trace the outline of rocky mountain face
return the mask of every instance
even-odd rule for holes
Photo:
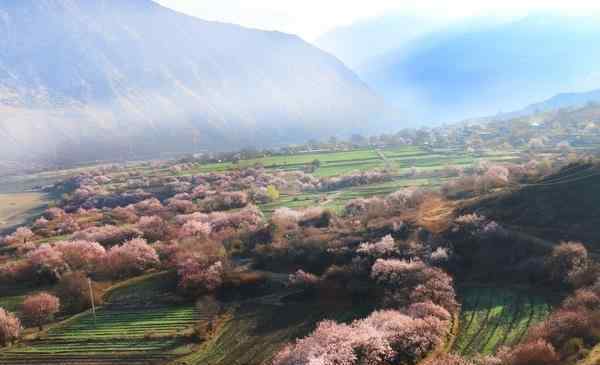
[[[0,142],[1,159],[43,159],[70,162],[127,157],[155,156],[167,152],[190,152],[205,148],[232,149],[248,145],[270,145],[288,143],[318,136],[355,132],[365,128],[381,109],[381,102],[359,79],[338,60],[292,35],[249,29],[234,25],[205,21],[178,13],[147,0],[4,0],[0,4]]]

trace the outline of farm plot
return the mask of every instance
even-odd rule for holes
[[[133,279],[116,289],[112,290],[105,306],[97,311],[96,318],[89,312],[74,317],[62,324],[48,330],[47,334],[39,339],[27,341],[0,354],[0,365],[25,364],[80,364],[84,365],[107,364],[119,364],[136,365],[170,361],[176,357],[186,354],[189,350],[184,337],[185,331],[198,322],[206,320],[213,314],[207,314],[204,307],[181,303],[172,292],[172,273],[164,272],[147,275]]]
[[[171,365],[229,365],[233,364],[256,365],[265,364],[287,343],[299,337],[305,336],[313,330],[317,322],[324,319],[331,319],[347,322],[359,317],[366,316],[373,308],[368,304],[345,305],[341,308],[328,308],[317,302],[303,302],[281,303],[277,305],[271,305],[255,303],[245,303],[231,310],[231,319],[224,323],[214,337],[202,345],[198,351],[191,355],[182,359],[174,361]]]
[[[191,307],[183,307],[133,311],[102,310],[98,312],[96,322],[91,314],[87,314],[68,324],[49,331],[47,338],[29,343],[18,347],[12,348],[0,357],[0,364],[14,364],[26,359],[29,364],[64,363],[82,364],[93,363],[99,359],[108,360],[121,356],[130,363],[139,363],[170,357],[169,352],[181,344],[177,339],[178,333],[188,327],[200,317],[197,311]]]
[[[96,321],[90,312],[64,325],[49,330],[46,338],[29,342],[9,349],[0,355],[0,364],[125,364],[144,364],[175,358],[176,348],[182,345],[181,332],[192,325],[196,321],[202,319],[202,314],[192,306],[147,309],[107,310],[98,311]]]
[[[384,163],[375,150],[369,149],[361,149],[349,151],[309,153],[301,153],[293,155],[282,155],[270,156],[239,161],[236,165],[230,162],[203,164],[191,171],[185,171],[184,174],[203,172],[218,172],[262,164],[266,169],[289,170],[301,170],[307,165],[318,159],[320,166],[315,172],[316,176],[332,176],[355,171],[363,171],[371,169],[384,167]]]
[[[458,338],[454,341],[453,352],[464,355],[485,354],[492,354],[500,347],[506,345],[513,345],[520,342],[530,326],[545,319],[550,310],[550,306],[540,296],[532,296],[522,292],[514,290],[497,288],[466,288],[462,294],[463,299]]]

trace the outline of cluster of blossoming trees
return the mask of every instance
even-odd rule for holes
[[[273,363],[277,365],[316,364],[414,364],[443,342],[448,332],[452,314],[458,309],[451,277],[439,268],[431,265],[431,255],[419,250],[409,250],[410,245],[396,241],[392,236],[388,235],[375,242],[366,242],[356,246],[350,265],[345,268],[329,269],[320,277],[302,270],[290,275],[290,285],[305,288],[323,288],[327,291],[334,281],[344,280],[338,275],[346,269],[356,279],[363,277],[379,292],[378,296],[382,309],[374,312],[365,318],[346,324],[324,321],[318,324],[316,330],[308,336],[288,345],[275,356]]]
[[[0,283],[25,282],[36,285],[56,284],[54,294],[40,293],[26,299],[23,305],[23,323],[41,327],[60,311],[77,312],[91,306],[88,280],[121,280],[154,269],[173,270],[177,275],[177,289],[183,294],[194,297],[218,290],[226,285],[233,275],[234,260],[228,259],[233,252],[250,256],[257,267],[273,271],[293,271],[288,284],[320,296],[367,296],[377,303],[378,309],[365,318],[348,323],[321,322],[311,334],[288,345],[274,357],[274,365],[342,365],[415,364],[443,342],[458,308],[452,278],[447,272],[454,258],[453,247],[447,237],[466,237],[482,245],[513,240],[508,231],[495,221],[473,213],[458,217],[449,236],[434,234],[401,219],[404,213],[416,212],[429,199],[440,196],[421,189],[403,189],[387,196],[351,200],[340,216],[320,207],[297,210],[278,208],[268,221],[254,204],[276,199],[280,191],[323,191],[386,181],[391,176],[384,172],[355,173],[343,177],[318,179],[302,172],[268,172],[259,168],[187,176],[180,174],[192,166],[158,166],[176,175],[148,176],[137,170],[115,169],[86,173],[62,183],[68,192],[59,207],[50,208],[28,228],[22,227],[1,240],[7,254],[0,258]],[[594,310],[600,303],[600,286],[595,281],[598,272],[581,244],[566,243],[557,247],[544,263],[547,276],[577,290],[547,321],[533,329],[524,343],[512,349],[505,349],[494,357],[467,359],[451,356],[439,360],[441,364],[519,365],[524,364],[550,364],[566,357],[574,338],[590,344],[598,328]],[[478,165],[474,180],[463,178],[461,189],[488,190],[520,179],[527,174],[522,165]],[[18,338],[22,322],[13,314],[0,308],[0,344],[7,344]],[[447,171],[455,176],[461,172]]]
[[[43,325],[52,320],[55,315],[60,311],[60,300],[55,296],[45,292],[42,292],[37,294],[31,295],[25,298],[22,307],[22,316],[30,323],[42,329]],[[16,315],[0,307],[0,347],[9,344],[19,338],[22,328],[21,321]]]

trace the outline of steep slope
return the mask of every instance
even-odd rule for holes
[[[600,248],[597,243],[600,238],[600,233],[597,228],[600,223],[600,164],[578,163],[567,166],[560,171],[522,188],[486,198],[480,201],[469,202],[462,210],[467,213],[475,211],[510,227],[516,227],[520,231],[536,235],[554,242],[561,240],[580,240],[589,245],[597,253]]]
[[[424,122],[457,120],[498,113],[503,110],[517,110],[524,106],[562,92],[594,89],[600,82],[600,75],[597,71],[597,65],[600,58],[600,48],[593,46],[600,35],[600,23],[596,17],[582,17],[541,14],[508,21],[494,21],[480,18],[436,31],[415,41],[410,47],[388,53],[371,61],[358,72],[360,76],[390,101],[412,107],[412,117]]]
[[[292,35],[248,29],[233,25],[204,21],[177,13],[148,0],[5,0],[0,3],[0,138],[0,153],[4,159],[45,157],[52,159],[77,161],[197,150],[201,148],[233,148],[241,145],[287,143],[320,135],[360,130],[379,111],[380,101],[355,75],[336,59]]]

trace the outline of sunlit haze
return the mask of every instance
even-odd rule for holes
[[[461,0],[455,1],[443,0],[405,1],[373,0],[369,1],[319,0],[292,1],[286,0],[222,0],[218,1],[194,0],[158,0],[162,5],[200,18],[237,24],[260,29],[281,31],[299,35],[309,41],[338,26],[348,25],[360,19],[381,15],[390,12],[418,13],[425,16],[438,17],[461,17],[477,15],[497,15],[501,16],[520,15],[539,10],[573,14],[587,14],[591,10],[600,12],[600,2],[583,0],[573,1],[521,1],[517,0],[499,1]]]

